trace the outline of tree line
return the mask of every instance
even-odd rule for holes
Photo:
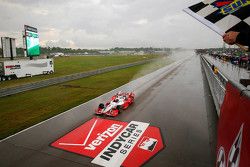
[[[82,54],[86,53],[91,54],[100,54],[100,51],[110,51],[114,52],[129,51],[133,51],[138,52],[142,51],[148,53],[158,51],[170,51],[170,48],[157,48],[149,47],[133,48],[129,48],[117,47],[109,49],[79,49],[81,48],[75,49],[70,48],[52,47],[40,47],[40,53],[44,55],[48,55],[54,53],[74,54]],[[23,48],[18,47],[16,48],[17,54],[18,56],[22,56],[24,55],[24,51]],[[2,56],[2,48],[0,48],[0,53]]]

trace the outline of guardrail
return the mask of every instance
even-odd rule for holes
[[[201,62],[207,78],[209,85],[213,98],[215,106],[217,111],[217,114],[219,117],[220,113],[220,109],[222,105],[223,101],[224,100],[226,83],[228,82],[228,80],[220,71],[214,72],[214,70],[212,68],[212,63],[210,62],[202,56],[201,57]]]

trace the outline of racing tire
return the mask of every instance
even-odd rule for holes
[[[119,114],[121,113],[122,106],[119,105],[115,108],[117,109]]]
[[[103,109],[105,106],[103,103],[100,103],[99,106],[99,108]]]

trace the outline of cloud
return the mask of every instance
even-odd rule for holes
[[[65,47],[75,48],[75,44],[74,41],[70,40],[49,40],[47,41],[43,41],[42,44],[43,46],[50,47],[55,47],[59,46],[64,48]]]
[[[146,19],[141,19],[139,20],[134,22],[134,24],[139,25],[144,25],[148,23],[148,20]]]
[[[211,31],[189,16],[182,12],[182,9],[193,4],[198,2],[198,0],[182,1],[158,0],[92,0],[73,0],[69,1],[57,0],[4,0],[0,0],[1,5],[0,8],[0,36],[11,36],[17,38],[18,45],[22,45],[22,32],[24,23],[38,28],[41,44],[46,45],[49,41],[55,45],[63,47],[88,48],[109,48],[118,46],[125,47],[146,47],[150,46],[157,47],[188,47],[186,48],[215,47],[220,46],[221,42],[221,37]]]

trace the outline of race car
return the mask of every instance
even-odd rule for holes
[[[99,115],[105,115],[114,117],[118,115],[121,111],[126,109],[134,102],[134,98],[135,96],[133,92],[128,93],[122,92],[121,91],[119,92],[113,96],[112,97],[110,101],[105,104],[101,103],[95,111],[96,114]]]

